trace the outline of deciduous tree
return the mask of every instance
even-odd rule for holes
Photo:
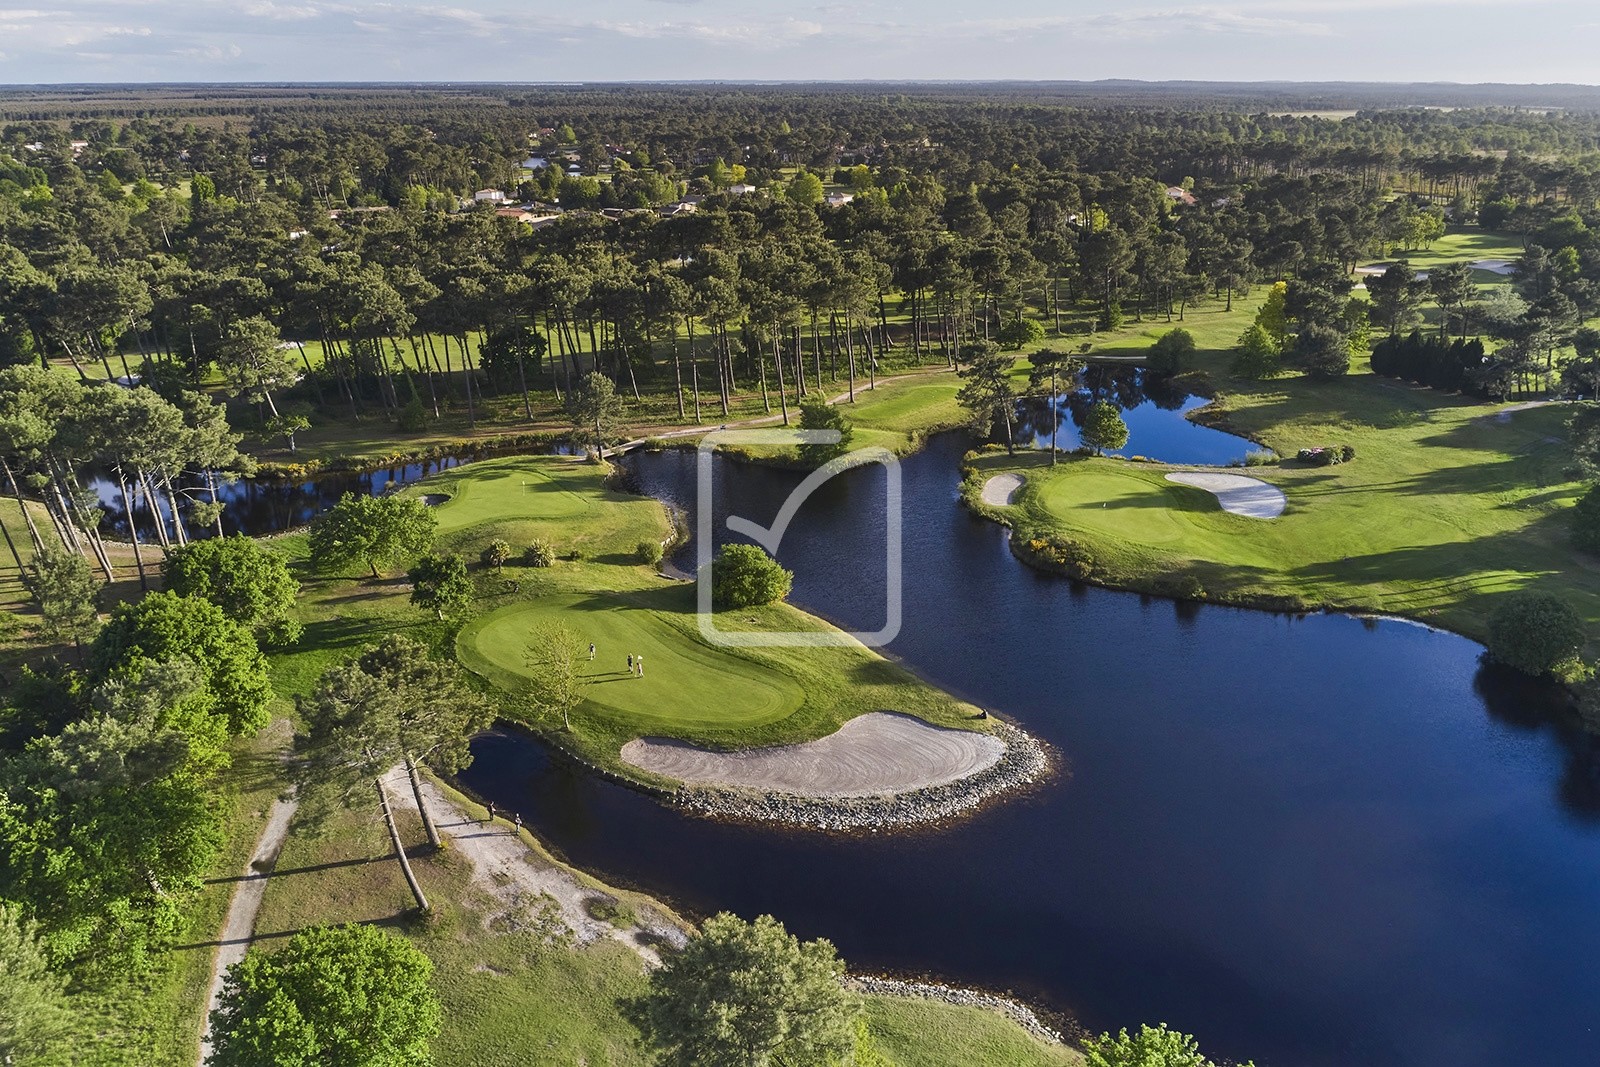
[[[759,1067],[847,1062],[855,1046],[856,1022],[861,1012],[860,998],[842,986],[846,968],[830,942],[821,939],[802,943],[771,916],[761,916],[751,924],[724,912],[707,920],[682,950],[669,956],[662,968],[651,974],[649,991],[630,1007],[633,1019],[666,1067]]]
[[[175,550],[162,564],[165,588],[180,595],[200,597],[219,606],[231,619],[250,628],[260,640],[280,645],[291,644],[298,639],[302,628],[293,614],[300,587],[281,557],[242,534],[196,541]]]
[[[358,562],[367,564],[374,578],[380,577],[380,569],[418,557],[431,545],[437,519],[427,505],[414,497],[392,496],[377,497],[347,494],[331,509],[313,521],[309,535],[309,547],[312,564],[319,569],[332,570]]]
[[[254,949],[228,971],[213,1021],[214,1045],[207,1067],[432,1067],[430,1041],[441,1031],[442,1009],[432,985],[433,966],[429,958],[403,937],[366,924],[306,927],[274,953]]]

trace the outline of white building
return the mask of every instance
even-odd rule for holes
[[[505,193],[497,189],[484,189],[475,192],[473,195],[473,201],[477,203],[503,203],[506,199]]]
[[[840,207],[852,202],[854,198],[853,194],[845,192],[835,191],[827,194],[825,198],[825,203],[831,207]]]

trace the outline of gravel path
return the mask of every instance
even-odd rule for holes
[[[981,490],[982,503],[993,506],[1010,506],[1014,501],[1015,495],[1024,483],[1023,477],[1014,473],[1003,473],[992,477],[987,480]]]
[[[243,877],[234,892],[220,936],[217,951],[213,963],[198,1062],[203,1065],[211,1053],[210,1014],[217,1007],[226,970],[244,957],[252,939],[255,922],[269,877],[283,846],[297,803],[293,798],[279,798],[274,803]]]
[[[1273,519],[1279,517],[1286,507],[1286,499],[1282,491],[1258,479],[1236,475],[1204,472],[1176,472],[1165,475],[1169,481],[1206,490],[1216,496],[1223,511],[1259,519]]]
[[[449,850],[471,863],[473,884],[501,903],[504,910],[494,918],[510,925],[528,921],[544,900],[553,901],[561,920],[581,946],[609,937],[629,947],[653,966],[661,963],[656,944],[684,945],[686,934],[669,917],[634,905],[637,924],[620,928],[590,914],[589,905],[616,899],[601,890],[586,885],[571,871],[553,863],[537,852],[507,820],[483,821],[464,810],[433,782],[424,778],[421,785],[424,799]],[[416,804],[403,767],[396,767],[384,780],[392,807],[415,812]]]
[[[680,741],[658,738],[634,739],[623,746],[620,757],[630,765],[695,786],[735,787],[814,798],[866,797],[930,788],[964,779],[994,767],[1005,753],[1005,744],[993,735],[935,727],[907,715],[877,711],[852,719],[830,736],[806,743],[728,752],[712,751]]]

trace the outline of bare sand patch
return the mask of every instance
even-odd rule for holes
[[[589,902],[614,900],[608,893],[587,884],[572,871],[554,863],[533,849],[520,831],[503,817],[491,822],[463,809],[433,782],[423,778],[421,785],[424,800],[447,846],[471,864],[473,884],[494,898],[501,910],[499,917],[514,924],[522,921],[544,901],[552,901],[560,919],[581,946],[607,937],[626,945],[653,966],[661,961],[655,944],[683,945],[686,935],[671,918],[646,908],[637,909],[635,925],[622,928],[593,915]],[[396,767],[385,776],[384,787],[394,808],[416,811],[416,803],[403,767]]]
[[[982,773],[999,762],[1007,749],[1003,741],[988,734],[936,727],[902,713],[874,712],[852,719],[828,737],[803,743],[721,753],[669,738],[640,738],[626,743],[621,750],[621,759],[632,766],[695,786],[734,787],[820,798],[866,797],[919,790],[951,783]]]
[[[1166,475],[1167,480],[1212,492],[1224,511],[1258,519],[1273,519],[1279,517],[1286,507],[1286,498],[1281,490],[1258,479],[1237,475],[1206,472],[1174,472]]]
[[[989,478],[982,487],[981,498],[983,503],[993,506],[1008,506],[1014,503],[1016,494],[1024,483],[1023,476],[1013,473],[1002,473]]]

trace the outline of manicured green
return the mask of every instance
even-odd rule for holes
[[[564,457],[535,457],[519,456],[473,463],[440,475],[407,491],[409,495],[448,497],[433,510],[438,520],[438,545],[474,558],[483,546],[498,538],[509,542],[515,555],[537,540],[551,545],[560,556],[579,550],[589,559],[625,552],[631,555],[639,540],[664,538],[670,531],[658,502],[610,489],[604,483],[605,468]]]
[[[597,645],[596,658],[585,674],[589,679],[586,714],[623,725],[631,724],[657,730],[721,732],[779,722],[799,709],[806,697],[795,680],[767,666],[726,653],[698,640],[679,618],[693,611],[692,588],[676,584],[615,593],[557,594],[512,604],[476,619],[463,628],[457,646],[462,663],[514,693],[523,683],[529,646],[535,627],[560,622],[572,626],[583,642]],[[645,674],[637,677],[627,669],[627,655],[644,656]]]

